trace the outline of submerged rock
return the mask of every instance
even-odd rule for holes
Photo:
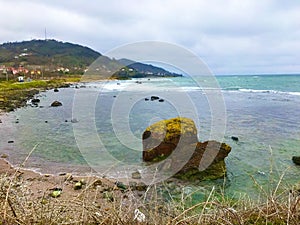
[[[162,169],[169,172],[174,172],[173,175],[177,178],[185,180],[207,180],[220,178],[226,176],[226,167],[224,159],[226,158],[232,149],[229,145],[215,141],[198,142],[197,134],[197,130],[193,120],[186,118],[174,118],[172,119],[160,121],[148,127],[143,134],[143,160],[146,162],[158,162],[167,159],[160,165]]]
[[[294,156],[293,155],[292,160],[296,165],[300,165],[300,156]]]
[[[230,138],[234,141],[239,141],[239,138],[237,136],[233,136]]]
[[[154,101],[159,99],[159,97],[157,96],[151,96],[151,101]]]
[[[76,118],[72,118],[74,119],[71,119],[71,123],[78,123],[79,122]]]
[[[52,101],[51,107],[55,107],[62,106],[62,103],[58,101],[54,101],[53,103]]]
[[[31,102],[32,104],[36,104],[40,102],[40,99],[36,98],[34,99],[32,99]]]

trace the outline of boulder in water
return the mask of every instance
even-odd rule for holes
[[[146,128],[143,134],[143,160],[146,162],[158,162],[167,159],[161,163],[162,167],[170,172],[174,171],[174,177],[185,180],[208,180],[220,178],[226,176],[226,167],[224,159],[227,157],[231,150],[229,145],[215,141],[198,142],[197,135],[197,130],[193,120],[186,118],[174,118],[172,119],[160,121]]]
[[[57,107],[62,106],[62,103],[58,101],[54,101],[53,103],[52,101],[51,107]]]
[[[157,96],[151,96],[151,101],[154,101],[159,99],[159,97]]]
[[[198,141],[195,151],[190,159],[184,166],[175,176],[176,177],[185,180],[211,180],[221,178],[226,175],[226,165],[224,159],[227,157],[231,150],[231,148],[229,145],[215,141],[207,141],[202,143]],[[213,161],[209,164],[206,164],[205,161]]]
[[[180,146],[182,145],[194,143],[196,144],[198,142],[197,137],[197,130],[194,123],[192,119],[178,117],[176,118],[165,120],[160,121],[150,126],[144,131],[143,136],[143,160],[147,162],[154,162],[160,161],[166,158],[176,149],[180,139]]]
[[[36,98],[34,99],[32,99],[31,102],[32,104],[36,104],[40,102],[40,99]]]
[[[239,142],[239,138],[236,136],[232,136],[231,138],[232,140],[237,142],[238,140]]]
[[[300,156],[294,156],[293,155],[292,160],[296,165],[300,165]]]

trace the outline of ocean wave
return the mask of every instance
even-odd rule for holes
[[[239,89],[239,91],[244,92],[259,93],[278,93],[281,91],[271,90],[262,90],[248,89],[241,89],[243,88]]]
[[[240,87],[228,87],[223,89],[224,90],[233,91],[237,91],[241,89]]]
[[[263,93],[280,94],[286,94],[291,95],[300,96],[300,92],[291,92],[287,91],[271,90],[262,90],[250,89],[238,88],[236,89],[232,88],[226,88],[228,89],[224,89],[222,90],[229,91],[243,92],[250,93]]]
[[[288,92],[288,94],[293,95],[300,96],[300,92]]]
[[[87,86],[93,87],[97,90],[103,92],[120,92],[124,91],[143,92],[152,92],[159,91],[168,92],[172,91],[181,92],[193,92],[198,91],[202,92],[211,91],[217,91],[221,90],[224,92],[236,92],[251,93],[276,94],[287,95],[300,96],[300,92],[288,91],[284,91],[263,89],[259,90],[260,89],[251,89],[243,88],[239,86],[232,86],[223,88],[215,87],[203,87],[195,85],[183,84],[179,85],[178,83],[172,82],[167,82],[166,78],[158,83],[159,79],[155,80],[155,84],[151,79],[151,81],[145,80],[134,80],[116,81],[96,82],[87,84]]]

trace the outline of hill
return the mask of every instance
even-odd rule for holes
[[[68,73],[75,74],[83,74],[86,70],[101,54],[98,52],[86,47],[76,44],[66,42],[62,42],[54,40],[30,40],[32,41],[12,42],[5,43],[0,45],[0,71],[11,74],[27,75],[31,73],[31,75],[38,75],[43,74],[44,76],[51,75]],[[141,63],[131,61],[127,59],[115,60],[104,56],[103,60],[106,64],[101,68],[121,68],[118,72],[114,73],[112,77],[119,79],[127,79],[140,77],[159,76],[180,76],[180,75],[169,72],[161,68]]]
[[[66,42],[61,42],[54,40],[33,40],[29,41],[17,42],[9,43],[5,43],[0,46],[0,64],[4,64],[10,66],[18,67],[19,65],[32,67],[33,66],[45,66],[52,70],[58,67],[71,68],[79,68],[84,69],[100,56],[101,54],[87,47],[84,47],[79,45]]]
[[[124,65],[127,65],[128,70],[133,71],[135,71],[135,77],[150,77],[148,76],[157,77],[167,77],[167,76],[171,77],[182,76],[181,74],[178,74],[170,72],[164,69],[150,64],[146,64],[138,62],[135,62],[131,60],[127,59],[120,59],[119,62]]]

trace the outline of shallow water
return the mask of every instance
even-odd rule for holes
[[[213,116],[214,108],[222,111],[222,105],[215,105],[223,102],[220,95],[215,94],[216,101],[208,96],[214,88],[205,86],[206,79],[200,77],[198,83],[186,78],[150,79],[141,79],[142,85],[133,81],[111,81],[107,83],[89,83],[79,89],[71,88],[61,89],[57,94],[51,90],[37,96],[41,101],[38,107],[25,107],[2,117],[0,136],[1,153],[9,154],[9,160],[14,164],[20,164],[32,149],[37,145],[26,164],[30,168],[46,173],[57,173],[63,171],[69,171],[75,173],[85,173],[90,171],[87,161],[109,176],[118,177],[129,176],[133,169],[143,167],[141,160],[141,135],[145,128],[156,121],[175,117],[179,115],[193,118],[197,124],[199,140],[204,141],[215,137],[213,129],[222,130],[222,126],[214,128],[226,121],[223,137],[217,141],[224,141],[232,146],[232,151],[226,160],[228,172],[226,184],[226,193],[233,195],[240,193],[255,195],[258,190],[252,179],[267,188],[276,183],[282,173],[286,173],[282,184],[289,185],[299,181],[300,168],[292,163],[291,159],[293,155],[300,155],[300,121],[300,101],[299,88],[296,82],[300,80],[300,76],[231,76],[218,78],[220,89],[224,99],[225,116]],[[214,185],[222,186],[223,180],[203,183],[199,184],[208,188]],[[152,101],[144,101],[152,95],[156,95],[164,99],[164,102]],[[55,100],[61,101],[64,106],[55,108],[49,106]],[[239,136],[239,142],[232,141],[231,136]],[[213,119],[217,119],[217,124],[213,123]],[[7,142],[14,139],[14,143]]]

